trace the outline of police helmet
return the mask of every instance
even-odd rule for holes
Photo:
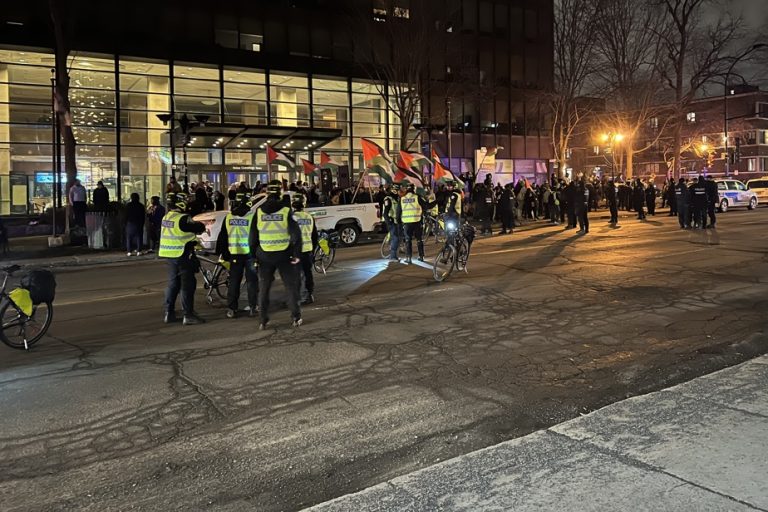
[[[166,195],[166,203],[170,209],[182,211],[186,211],[188,206],[187,201],[187,195],[178,191],[177,193],[170,193]]]
[[[456,185],[456,181],[451,179],[449,179],[444,182],[446,187],[455,187]]]
[[[282,191],[283,190],[282,183],[278,180],[271,180],[267,186],[267,193],[271,195],[279,195]]]
[[[391,185],[391,189],[393,192],[397,192],[400,190],[401,184],[398,182],[393,182]]]
[[[408,181],[405,185],[407,191],[410,192],[414,192],[415,188],[415,186],[413,183],[409,182]]]
[[[250,206],[249,196],[245,193],[237,193],[234,199],[230,202],[230,206],[232,210],[240,208],[244,206]]]
[[[303,209],[306,205],[306,199],[305,195],[301,193],[296,193],[292,198],[292,207],[295,209],[299,210]]]

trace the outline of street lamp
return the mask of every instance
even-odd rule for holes
[[[182,144],[183,166],[185,190],[188,190],[187,146],[189,145],[189,130],[192,126],[192,122],[186,113],[182,114],[177,118],[177,114],[166,113],[156,115],[157,119],[167,126],[170,124],[169,131],[169,142],[171,150],[171,176],[175,179],[176,163],[175,145],[174,136],[176,127],[174,123],[178,122],[182,132]],[[210,116],[204,115],[193,115],[196,121],[198,126],[205,126],[205,123],[209,120]]]
[[[625,137],[622,133],[614,132],[607,133],[602,133],[601,138],[602,142],[608,144],[611,149],[611,169],[612,181],[615,180],[615,145],[622,142]]]
[[[730,176],[730,159],[728,147],[728,106],[727,102],[728,92],[728,83],[729,77],[733,70],[736,64],[751,53],[757,50],[768,46],[767,44],[759,43],[754,45],[735,58],[725,74],[724,83],[723,105],[724,111],[723,123],[724,125],[725,173],[726,177]]]

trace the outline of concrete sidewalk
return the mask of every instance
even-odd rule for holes
[[[741,511],[768,510],[768,355],[668,389],[616,403],[584,416],[536,433],[462,456],[311,508],[314,512],[329,511],[580,511],[646,510],[651,511]]]

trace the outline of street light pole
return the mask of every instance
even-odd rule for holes
[[[751,53],[768,45],[761,43],[754,45],[733,60],[729,68],[725,74],[724,82],[723,101],[723,107],[724,115],[723,120],[724,132],[725,174],[726,178],[730,176],[730,158],[728,144],[728,105],[727,101],[728,93],[728,80],[736,64]]]

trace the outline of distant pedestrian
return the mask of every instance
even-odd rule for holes
[[[166,211],[165,207],[161,204],[159,196],[153,196],[150,200],[150,205],[147,211],[148,232],[149,242],[149,252],[154,252],[159,249],[159,245],[161,230],[161,226],[162,220],[165,215]]]
[[[632,195],[634,208],[637,213],[637,218],[642,221],[646,219],[644,204],[646,200],[644,187],[639,177],[635,179]]]
[[[514,226],[514,215],[515,205],[514,207],[515,198],[511,182],[505,186],[500,195],[499,205],[502,227],[500,234],[512,233]]]
[[[72,207],[75,226],[85,228],[85,220],[86,208],[87,192],[81,183],[77,178],[68,193],[69,202]]]
[[[126,206],[126,217],[125,236],[126,240],[127,256],[135,255],[138,256],[142,253],[144,224],[145,220],[145,207],[140,201],[139,194],[134,192],[130,195],[130,200]]]
[[[677,212],[679,225],[681,229],[685,229],[690,228],[690,223],[689,208],[690,196],[688,187],[685,181],[685,178],[681,177],[678,183],[675,187],[675,201]]]
[[[590,193],[589,190],[583,180],[580,180],[575,189],[575,213],[580,228],[579,233],[586,234],[589,232],[589,222],[588,217]]]
[[[651,181],[650,181],[645,191],[646,197],[646,204],[649,215],[655,216],[656,191],[655,184]]]
[[[610,218],[609,223],[615,226],[618,224],[618,213],[617,190],[615,184],[613,180],[609,180],[605,189],[605,195],[607,203],[610,213]]]
[[[178,193],[182,192],[182,188],[180,184],[179,184],[174,176],[170,176],[169,182],[166,187],[166,194],[171,193]]]
[[[709,225],[711,228],[715,228],[716,220],[716,216],[715,211],[719,201],[719,196],[717,186],[717,184],[712,176],[708,176],[705,183],[705,187],[707,194],[707,211],[709,219]]]
[[[104,185],[103,181],[99,180],[97,184],[97,187],[93,190],[92,195],[92,200],[94,211],[102,212],[106,212],[108,209],[110,198],[108,189]]]

